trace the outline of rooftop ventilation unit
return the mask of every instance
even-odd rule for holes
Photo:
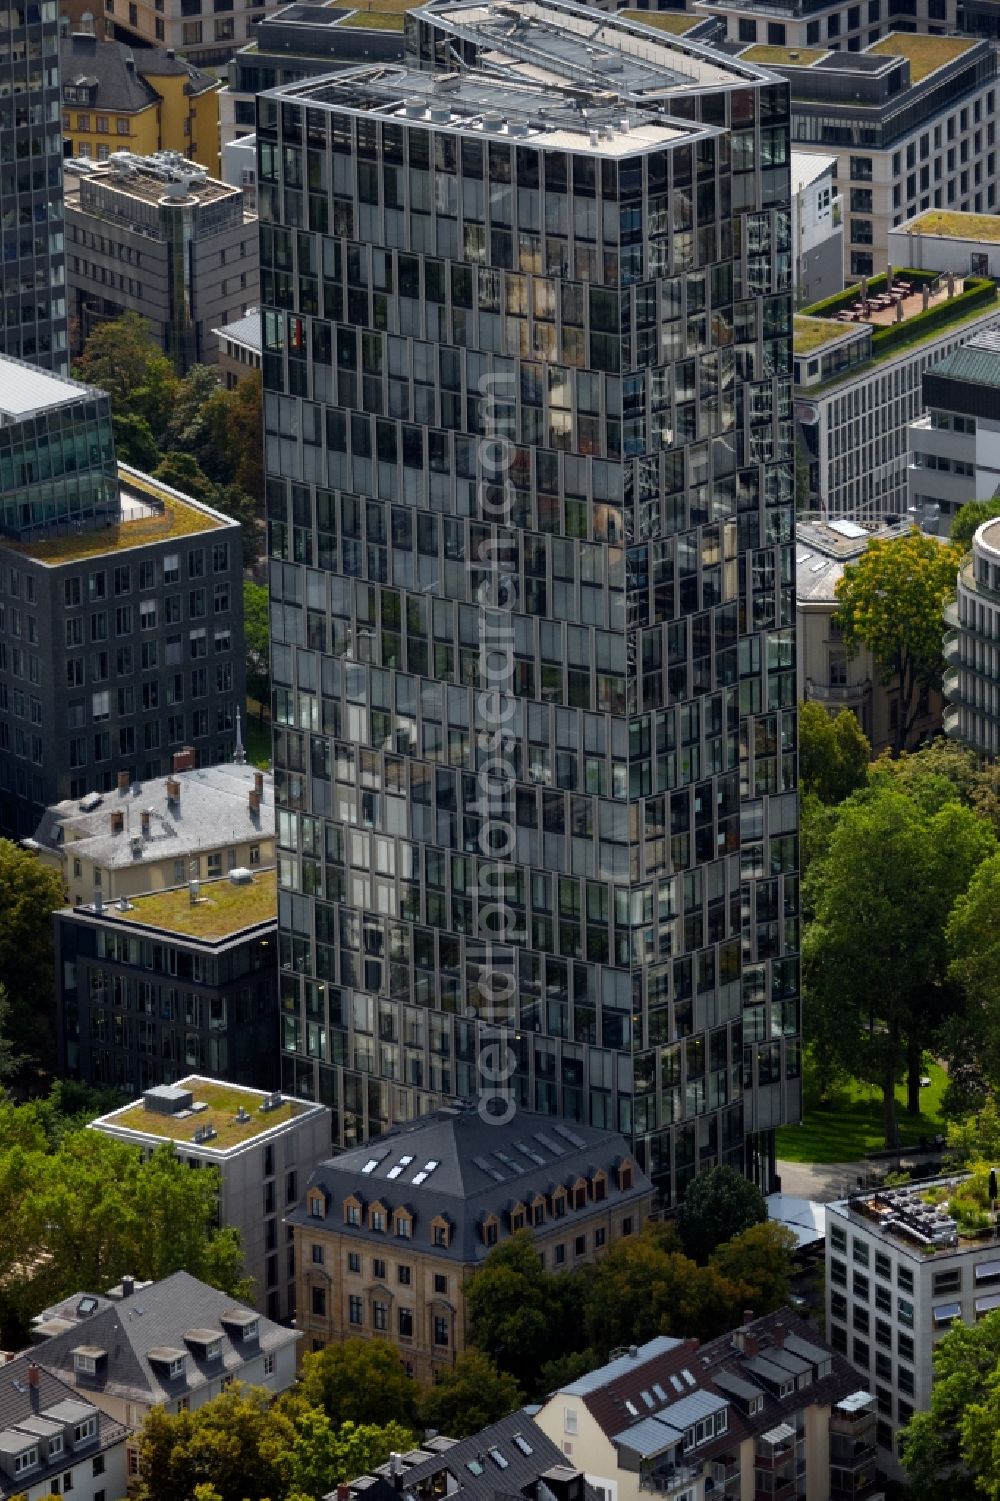
[[[259,1107],[259,1111],[263,1113],[268,1113],[281,1108],[283,1101],[282,1096],[280,1092],[276,1092],[266,1096]]]
[[[253,881],[253,874],[250,868],[244,867],[236,867],[229,872],[229,879],[232,885],[250,885]]]

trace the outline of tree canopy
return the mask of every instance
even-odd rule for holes
[[[744,1308],[752,1308],[757,1316],[768,1313],[787,1303],[791,1292],[790,1277],[793,1257],[797,1247],[796,1235],[786,1226],[770,1220],[754,1224],[717,1247],[712,1253],[709,1264],[712,1270],[739,1290],[739,1297]]]
[[[422,1416],[424,1423],[451,1437],[462,1438],[499,1419],[520,1406],[523,1400],[521,1392],[512,1376],[499,1370],[485,1354],[472,1347],[459,1355],[453,1367],[441,1371],[438,1381],[428,1388],[422,1403]]]
[[[808,701],[799,706],[799,760],[800,786],[803,792],[815,794],[823,803],[836,804],[867,783],[871,748],[854,714],[845,708],[835,716],[830,716],[821,704]]]
[[[195,364],[180,378],[153,338],[149,325],[136,313],[100,324],[88,339],[75,371],[81,378],[109,391],[118,457],[238,520],[243,530],[246,556],[252,562],[259,556],[263,522],[263,414],[260,372],[251,372],[230,391],[221,387],[216,369]]]
[[[719,1245],[767,1218],[766,1206],[759,1187],[728,1165],[717,1165],[697,1174],[688,1186],[677,1213],[677,1227],[685,1253],[704,1264]]]
[[[827,1064],[882,1089],[887,1146],[896,1144],[895,1085],[906,1068],[910,1109],[919,1109],[919,1079],[923,1048],[956,1003],[948,978],[949,953],[945,930],[950,910],[980,863],[996,850],[991,827],[955,799],[931,811],[890,782],[877,784],[841,804],[824,854],[810,863],[805,903],[814,914],[804,933],[803,950],[806,1033]]]
[[[0,981],[9,1005],[5,1031],[12,1056],[21,1060],[18,1078],[23,1078],[30,1068],[50,1070],[54,1065],[54,989],[52,913],[65,903],[60,875],[29,852],[8,840],[0,840],[0,909],[4,920],[0,925]]]
[[[922,1501],[954,1501],[955,1497],[971,1498],[978,1495],[997,1501],[1000,1496],[1000,1450],[995,1439],[1000,1429],[1000,1312],[993,1312],[971,1327],[958,1320],[932,1349],[934,1375],[929,1411],[916,1413],[903,1431],[901,1450],[914,1494]]]
[[[144,1161],[139,1150],[96,1131],[76,1129],[49,1140],[44,1111],[0,1099],[0,1314],[21,1329],[43,1308],[80,1290],[102,1291],[128,1273],[155,1280],[182,1269],[239,1297],[248,1294],[237,1232],[216,1227],[218,1179],[212,1168],[192,1173],[167,1143]]]
[[[953,520],[950,535],[951,541],[966,551],[970,550],[975,532],[983,523],[1000,515],[1000,498],[968,501],[959,508]]]
[[[943,544],[915,528],[903,536],[872,540],[858,562],[846,565],[836,588],[838,602],[837,619],[849,652],[867,646],[883,682],[896,687],[900,696],[894,747],[897,754],[907,746],[918,716],[922,692],[939,686],[943,669],[944,606],[955,590],[961,549],[953,544]]]
[[[247,660],[247,695],[259,702],[262,718],[264,710],[270,708],[270,642],[268,589],[249,580],[244,580],[244,631]]]
[[[395,1421],[411,1427],[416,1421],[419,1389],[405,1373],[396,1348],[383,1339],[359,1339],[344,1341],[304,1355],[297,1395],[308,1405],[322,1410],[335,1428],[349,1422],[359,1425],[368,1423],[380,1426]]]
[[[465,1293],[470,1343],[490,1356],[527,1394],[534,1394],[538,1377],[539,1351],[553,1358],[579,1348],[584,1344],[582,1322],[583,1280],[569,1275],[548,1273],[541,1267],[533,1235],[524,1229],[496,1247],[466,1286]]]

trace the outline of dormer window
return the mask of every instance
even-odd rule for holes
[[[519,1204],[512,1210],[510,1215],[511,1229],[514,1233],[525,1228],[526,1218],[524,1206]]]
[[[14,1457],[14,1476],[19,1476],[37,1467],[39,1462],[39,1451],[36,1445],[22,1451]]]
[[[499,1225],[495,1215],[490,1215],[483,1221],[482,1228],[483,1241],[486,1246],[491,1247],[496,1245],[498,1240]]]
[[[348,1199],[344,1205],[344,1218],[345,1224],[351,1227],[360,1227],[361,1223],[361,1205],[356,1199]]]
[[[247,1342],[253,1341],[257,1340],[259,1332],[259,1323],[255,1320],[243,1326],[242,1335],[242,1339]]]
[[[606,1200],[607,1194],[607,1181],[605,1173],[601,1172],[594,1176],[592,1187],[593,1197],[595,1202],[602,1202]]]
[[[183,1355],[171,1360],[168,1367],[168,1375],[170,1379],[178,1379],[184,1375],[186,1367],[186,1359]]]
[[[567,1202],[565,1193],[559,1192],[553,1196],[553,1211],[556,1218],[564,1217],[566,1213]]]
[[[64,1449],[64,1439],[62,1433],[51,1436],[48,1442],[48,1457],[50,1460],[62,1454]]]
[[[633,1166],[630,1160],[627,1160],[621,1164],[619,1171],[619,1189],[624,1192],[631,1190],[633,1183]]]
[[[74,1364],[74,1373],[78,1376],[93,1377],[97,1375],[100,1363],[106,1358],[106,1351],[97,1347],[84,1345],[74,1348],[72,1352]]]
[[[571,1191],[571,1197],[574,1210],[581,1210],[586,1207],[587,1197],[587,1186],[585,1180],[580,1179],[573,1187]]]
[[[434,1246],[446,1248],[450,1245],[451,1227],[443,1217],[438,1217],[432,1223],[432,1241]]]
[[[312,1190],[307,1195],[307,1211],[310,1218],[324,1219],[326,1211],[326,1198],[322,1191]]]
[[[98,1416],[94,1414],[75,1425],[73,1429],[73,1444],[74,1448],[84,1444],[95,1438],[98,1432]],[[183,1370],[183,1360],[181,1364]]]
[[[397,1214],[395,1224],[395,1233],[398,1238],[412,1238],[412,1220],[407,1213],[402,1212]]]
[[[380,1233],[385,1233],[387,1226],[387,1214],[385,1208],[381,1203],[372,1207],[369,1213],[369,1226],[371,1230]]]

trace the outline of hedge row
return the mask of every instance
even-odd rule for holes
[[[979,308],[995,305],[997,300],[997,286],[991,279],[966,277],[963,292],[901,322],[876,329],[872,338],[872,354],[879,355],[895,347],[922,338],[939,327],[954,323]]]
[[[831,317],[841,310],[850,306],[860,298],[860,283],[855,283],[847,288],[806,308],[798,309],[799,313],[806,316]],[[894,280],[905,280],[917,287],[932,283],[938,279],[940,273],[906,268],[894,268]],[[869,297],[878,296],[886,287],[886,272],[867,278]]]

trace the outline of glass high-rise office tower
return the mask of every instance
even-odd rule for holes
[[[64,374],[69,373],[68,357],[62,191],[62,109],[59,80],[58,6],[55,0],[33,0],[0,9],[0,353]]]
[[[512,1103],[623,1130],[670,1202],[701,1167],[723,1160],[767,1181],[773,1165],[773,1126],[800,1113],[788,90],[779,79],[690,43],[559,0],[437,1],[407,18],[407,63],[297,83],[260,97],[258,137],[267,470],[286,1089],[331,1104],[338,1138],[349,1143],[447,1097],[509,1086]],[[507,999],[499,1044],[487,996]]]

